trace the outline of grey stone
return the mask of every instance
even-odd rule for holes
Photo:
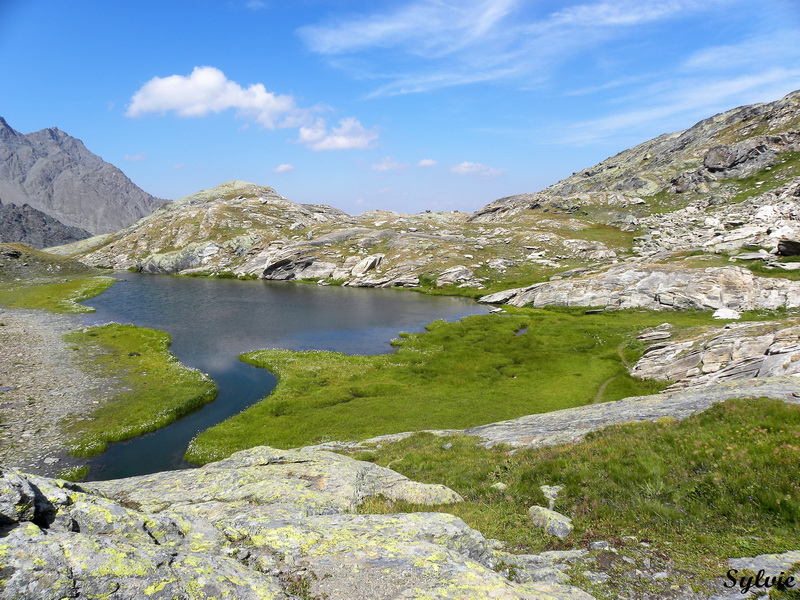
[[[569,536],[573,529],[572,521],[569,517],[544,507],[538,506],[533,506],[528,509],[528,513],[532,520],[534,525],[543,529],[549,534],[557,537],[563,540]]]
[[[593,600],[590,595],[568,584],[558,565],[571,559],[566,556],[522,556],[518,562],[531,568],[518,583],[510,581],[494,567],[512,555],[501,552],[457,517],[443,513],[369,515],[351,513],[364,499],[379,495],[420,503],[452,502],[461,498],[445,487],[417,483],[382,467],[319,450],[277,450],[263,447],[237,453],[228,459],[199,468],[80,486],[5,469],[0,474],[0,508],[14,527],[5,530],[0,552],[3,564],[3,596],[11,598],[94,598],[107,595],[122,599],[191,597],[290,600],[300,586],[306,596],[342,600],[365,600],[413,597],[471,599],[478,598]]]

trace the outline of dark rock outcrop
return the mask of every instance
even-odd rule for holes
[[[26,204],[19,206],[11,204],[4,205],[0,200],[0,242],[15,242],[24,243],[37,248],[70,243],[91,236],[86,230],[65,225],[56,219]]]

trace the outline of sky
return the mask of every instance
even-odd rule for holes
[[[742,105],[776,100],[800,87],[800,0],[658,0],[564,0],[0,0],[0,115],[23,134],[54,126],[83,141],[89,150],[122,169],[136,184],[157,197],[176,199],[233,179],[269,186],[294,202],[329,204],[352,214],[377,209],[411,213],[427,210],[473,211],[500,197],[535,191],[657,135],[690,127],[703,118]]]

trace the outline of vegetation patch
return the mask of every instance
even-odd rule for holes
[[[82,367],[89,372],[113,378],[118,382],[117,392],[112,400],[99,407],[88,419],[65,423],[64,427],[72,440],[71,455],[86,457],[102,453],[108,442],[125,440],[162,427],[214,399],[217,392],[216,385],[206,374],[183,365],[169,352],[170,336],[166,332],[131,325],[109,324],[66,334],[64,338],[79,355]]]
[[[356,453],[354,457],[387,466],[415,480],[446,485],[463,495],[465,502],[432,509],[456,514],[487,537],[503,540],[507,549],[524,552],[585,547],[589,541],[607,540],[619,548],[632,540],[637,550],[650,553],[649,560],[667,562],[683,581],[704,582],[726,575],[726,558],[796,550],[800,522],[800,407],[774,400],[729,400],[681,422],[672,419],[614,426],[589,434],[584,442],[510,453],[507,448],[484,449],[470,436],[439,437],[421,433],[396,443]],[[553,509],[571,517],[576,530],[564,543],[532,527],[526,509],[535,504],[547,506],[540,485],[563,485]],[[630,569],[592,591],[600,598],[618,598],[616,586],[645,585]],[[374,499],[362,505],[362,511],[374,513],[428,511],[433,508]],[[499,483],[508,486],[501,490],[492,486]],[[644,551],[639,542],[649,544]]]
[[[511,314],[472,316],[455,323],[435,321],[421,334],[400,334],[394,355],[354,356],[328,352],[296,352],[284,350],[264,350],[244,354],[241,360],[270,370],[278,376],[279,384],[270,396],[236,416],[198,435],[189,447],[187,459],[202,464],[226,457],[236,451],[258,445],[287,448],[335,440],[362,439],[377,435],[425,429],[466,428],[492,422],[630,396],[654,393],[667,384],[631,378],[625,364],[642,351],[633,338],[642,328],[664,323],[664,313],[637,310],[585,314],[583,309],[550,308],[541,310],[508,308]],[[710,313],[685,312],[668,316],[677,328],[711,324]]]
[[[61,282],[26,286],[9,289],[0,290],[0,304],[12,308],[37,308],[49,310],[56,313],[82,313],[95,311],[91,307],[81,306],[78,302],[97,296],[114,284],[116,280],[110,277],[102,276],[69,280]]]

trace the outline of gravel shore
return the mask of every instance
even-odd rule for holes
[[[63,335],[82,326],[80,318],[74,315],[53,314],[43,310],[13,309],[2,308],[0,312],[0,410],[0,464],[18,467],[30,473],[53,476],[63,468],[83,463],[66,455],[67,440],[60,426],[64,419],[74,420],[86,418],[96,406],[109,396],[110,380],[86,374],[77,363],[75,354],[62,339]]]

